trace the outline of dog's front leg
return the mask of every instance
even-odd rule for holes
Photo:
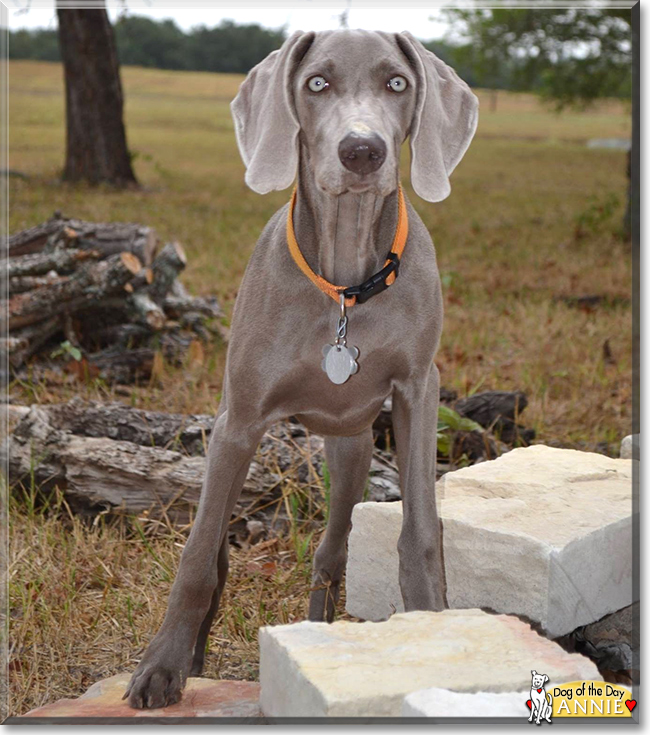
[[[393,424],[395,435],[403,505],[403,523],[398,543],[399,561],[399,581],[405,610],[442,610],[445,606],[445,590],[441,528],[437,513],[435,497],[435,465],[437,445],[437,419],[439,396],[439,372],[433,363],[427,377],[395,383],[393,395]]]
[[[340,590],[340,584],[347,558],[346,542],[350,528],[350,521],[354,505],[361,500],[368,476],[372,457],[373,441],[372,427],[370,425],[365,431],[358,435],[347,437],[325,437],[325,455],[331,480],[329,517],[326,531],[314,557],[312,584],[309,611],[309,620],[332,622]]]
[[[130,682],[125,695],[133,708],[156,708],[178,702],[194,659],[194,668],[202,664],[202,655],[197,656],[195,650],[196,645],[204,646],[211,621],[215,614],[227,571],[227,549],[222,545],[227,544],[227,532],[230,517],[246,477],[249,465],[265,428],[248,426],[243,422],[233,421],[226,409],[217,417],[209,446],[204,483],[196,519],[182,555],[177,575],[170,594],[167,611],[162,626],[149,645]]]

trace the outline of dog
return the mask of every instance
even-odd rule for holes
[[[532,722],[534,717],[537,725],[541,725],[541,719],[544,719],[551,724],[552,705],[549,701],[550,695],[547,696],[544,686],[549,679],[548,675],[539,674],[534,670],[531,672],[532,680],[530,693],[531,707],[530,715],[528,721]]]
[[[424,201],[439,202],[450,194],[449,177],[470,144],[478,122],[478,100],[458,75],[410,34],[345,30],[295,33],[248,74],[231,106],[247,185],[260,195],[289,187],[298,176],[294,197],[267,222],[247,267],[234,308],[223,393],[208,448],[205,480],[194,525],[183,552],[164,620],[135,671],[125,694],[132,708],[155,708],[179,702],[187,676],[201,674],[208,635],[228,573],[228,523],[259,441],[271,424],[293,415],[311,431],[324,435],[325,456],[332,480],[329,523],[314,557],[309,619],[332,621],[346,562],[346,546],[353,506],[361,500],[372,457],[372,425],[385,400],[391,396],[404,516],[398,547],[400,588],[406,610],[442,610],[445,604],[441,533],[434,495],[439,373],[433,361],[442,329],[442,295],[434,248],[429,233],[398,185],[400,148],[410,138],[412,187]]]

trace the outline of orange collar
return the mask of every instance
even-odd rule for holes
[[[341,293],[345,294],[345,306],[349,307],[357,303],[361,303],[393,284],[398,274],[399,264],[408,236],[408,218],[406,205],[401,185],[398,185],[398,222],[392,246],[383,269],[358,287],[336,286],[314,272],[309,266],[302,253],[296,240],[293,223],[293,217],[297,195],[297,187],[294,189],[290,203],[287,221],[286,233],[289,250],[296,264],[305,275],[324,293],[339,303]]]

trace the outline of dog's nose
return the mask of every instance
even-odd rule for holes
[[[339,158],[345,168],[359,175],[369,174],[379,169],[382,165],[386,157],[386,145],[382,138],[376,133],[365,137],[350,132],[340,143],[338,149]]]

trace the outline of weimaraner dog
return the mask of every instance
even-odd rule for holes
[[[261,436],[273,423],[294,415],[311,431],[325,435],[325,454],[331,477],[331,506],[328,526],[315,555],[309,618],[332,621],[346,559],[346,545],[353,506],[361,500],[373,453],[372,424],[387,397],[391,396],[404,516],[399,543],[399,579],[405,610],[440,610],[446,605],[440,534],[434,490],[439,376],[434,360],[442,328],[442,296],[434,249],[429,233],[411,205],[402,199],[398,168],[402,143],[410,136],[412,186],[420,197],[434,203],[450,194],[449,177],[470,144],[478,119],[478,100],[456,73],[409,34],[343,30],[317,33],[296,32],[248,74],[231,106],[248,186],[260,194],[289,187],[297,179],[294,209],[287,204],[267,222],[244,275],[234,310],[223,392],[208,450],[206,475],[196,519],[182,555],[165,618],[133,675],[125,695],[133,708],[156,708],[179,701],[187,676],[201,674],[206,643],[228,572],[228,524]],[[408,222],[408,236],[400,258],[391,247]],[[288,249],[289,239],[294,238],[302,256]]]

